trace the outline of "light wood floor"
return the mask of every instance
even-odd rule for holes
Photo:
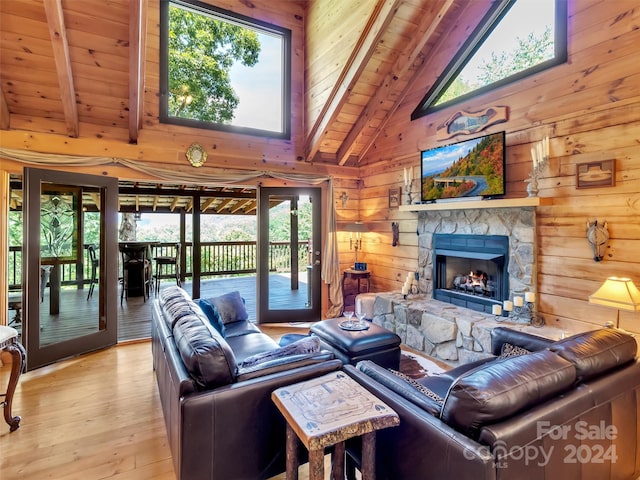
[[[5,422],[0,419],[0,480],[76,479],[81,480],[111,479],[116,480],[175,480],[155,377],[152,367],[151,345],[149,341],[125,344],[64,361],[23,374],[14,397],[12,413],[22,417],[21,427],[11,434]],[[268,327],[262,329],[274,338],[293,331],[303,333],[304,329]],[[9,375],[9,366],[0,367],[0,391],[4,393]],[[303,465],[300,471],[300,480],[309,478]]]

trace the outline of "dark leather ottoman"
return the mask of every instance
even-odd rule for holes
[[[311,334],[319,337],[324,347],[332,351],[336,357],[346,364],[354,365],[361,360],[370,360],[383,367],[398,370],[401,352],[400,347],[401,340],[398,335],[375,324],[371,323],[369,329],[360,331],[348,331],[340,328],[338,324],[346,319],[337,318],[320,321],[310,327]]]

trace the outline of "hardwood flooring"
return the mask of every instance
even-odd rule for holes
[[[20,379],[13,402],[12,414],[22,416],[21,427],[11,434],[5,422],[0,421],[0,480],[39,480],[44,479],[67,480],[147,480],[175,480],[172,461],[153,369],[150,341],[123,344],[107,349],[70,359],[23,374]],[[305,328],[269,326],[262,329],[276,339],[287,332],[307,333]],[[10,372],[10,365],[0,366],[0,391],[4,392]],[[308,478],[304,464],[300,470],[300,480]],[[285,479],[283,474],[272,480]]]

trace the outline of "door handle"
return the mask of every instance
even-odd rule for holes
[[[321,260],[315,260],[314,263],[315,266],[319,266],[321,262],[319,261]]]

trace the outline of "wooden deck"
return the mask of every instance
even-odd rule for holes
[[[64,288],[61,292],[60,313],[56,315],[49,315],[49,307],[48,288],[41,306],[41,341],[44,345],[65,340],[79,334],[97,331],[98,290],[96,286],[93,296],[87,301],[87,289]],[[151,331],[151,301],[143,302],[143,297],[130,297],[122,302],[122,306],[118,305],[118,342],[149,338]],[[209,298],[237,290],[245,298],[247,311],[250,319],[256,319],[256,275],[209,279],[201,281],[201,298]],[[299,290],[290,290],[288,274],[270,274],[270,306],[275,309],[284,308],[304,308],[307,301],[307,291],[306,276],[300,276]],[[160,283],[160,290],[176,284],[168,280]],[[183,284],[184,289],[191,294],[191,282]],[[13,319],[15,312],[9,311],[9,318]],[[151,292],[151,300],[155,299],[156,293]]]

